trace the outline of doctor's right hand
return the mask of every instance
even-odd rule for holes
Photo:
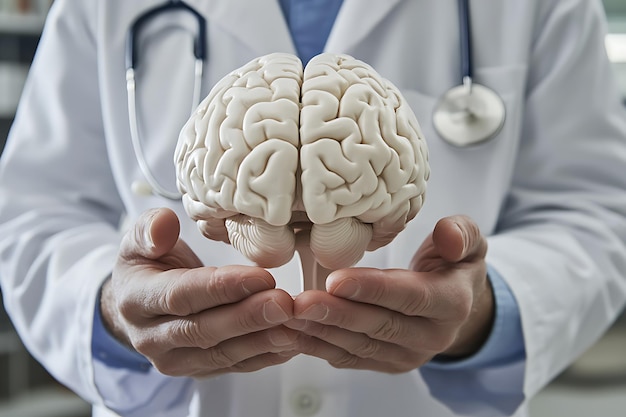
[[[158,370],[167,375],[200,377],[232,372],[248,372],[285,362],[295,355],[297,333],[281,324],[293,318],[293,302],[290,294],[275,288],[275,281],[269,272],[261,268],[244,266],[205,267],[189,247],[179,238],[180,226],[175,213],[167,209],[156,209],[145,212],[123,239],[111,279],[103,287],[100,307],[105,326],[118,340],[147,357]]]

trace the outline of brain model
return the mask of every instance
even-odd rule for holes
[[[317,262],[326,268],[337,269],[355,264],[367,250],[374,250],[391,242],[421,208],[429,174],[426,145],[414,114],[396,87],[376,73],[372,67],[347,55],[321,54],[311,60],[304,70],[299,59],[291,54],[271,54],[254,60],[223,78],[202,102],[181,131],[175,154],[178,187],[182,194],[185,210],[206,237],[230,243],[247,257],[262,267],[276,267],[288,262],[294,255],[297,231],[305,223],[311,251]]]

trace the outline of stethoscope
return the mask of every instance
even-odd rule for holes
[[[473,81],[473,73],[470,18],[469,0],[458,0],[462,83],[448,90],[441,98],[433,114],[433,126],[442,139],[451,144],[460,147],[467,147],[487,141],[498,134],[505,122],[506,114],[504,103],[500,96],[491,89]]]
[[[190,115],[200,103],[204,68],[204,64],[208,57],[207,46],[207,20],[193,8],[180,0],[171,0],[166,3],[151,9],[136,18],[131,25],[126,42],[126,82],[130,133],[133,149],[140,169],[147,183],[137,181],[132,184],[133,193],[141,195],[149,195],[154,194],[172,200],[181,200],[181,194],[177,191],[170,191],[161,185],[154,175],[146,160],[139,133],[136,107],[135,90],[135,69],[138,62],[137,45],[138,35],[145,24],[150,20],[161,14],[174,11],[186,12],[192,15],[197,22],[198,29],[194,39],[194,53],[195,59],[193,92]]]
[[[496,136],[504,124],[506,115],[504,103],[500,96],[491,89],[473,81],[473,68],[471,52],[471,36],[469,0],[458,0],[462,83],[449,90],[442,96],[433,113],[433,121],[434,127],[443,140],[455,146],[466,147],[484,142]],[[192,113],[199,103],[202,85],[204,63],[208,57],[206,37],[207,31],[207,21],[193,8],[180,0],[170,0],[166,3],[149,10],[137,18],[131,25],[126,41],[126,73],[128,104],[128,111],[131,139],[137,161],[147,183],[133,183],[133,191],[137,194],[155,194],[170,200],[180,200],[181,194],[177,191],[169,191],[160,184],[153,174],[146,160],[141,143],[138,126],[135,97],[135,69],[138,63],[137,40],[142,27],[151,19],[166,12],[179,11],[190,13],[197,22],[198,30],[194,40],[194,53],[195,59]]]

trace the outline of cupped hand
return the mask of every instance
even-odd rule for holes
[[[122,241],[117,262],[110,280],[102,288],[101,309],[105,325],[117,339],[144,355],[164,374],[178,376],[207,376],[230,372],[248,372],[288,361],[293,355],[298,333],[281,325],[293,317],[293,301],[291,296],[282,290],[275,289],[275,281],[269,272],[261,268],[243,266],[205,267],[189,247],[179,238],[180,226],[175,213],[168,209],[155,209],[144,213]]]
[[[490,331],[494,312],[494,304],[492,290],[486,275],[485,257],[487,249],[486,240],[472,220],[464,216],[455,216],[441,219],[415,255],[409,269],[395,269],[349,268],[336,271],[330,275],[326,283],[327,291],[305,291],[294,300],[294,318],[285,325],[306,335],[298,339],[298,348],[301,352],[324,359],[335,367],[374,370],[392,373],[405,372],[419,367],[437,355],[464,357],[476,352],[486,339]]]

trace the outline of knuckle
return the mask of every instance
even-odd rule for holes
[[[312,322],[307,322],[306,330],[308,334],[316,337],[322,340],[328,340],[331,334],[331,329],[334,329],[330,326],[318,323]]]
[[[161,373],[168,376],[177,377],[183,376],[187,375],[187,373],[180,363],[169,359],[157,359],[153,361],[153,366]]]
[[[229,302],[232,298],[229,293],[229,288],[228,281],[224,274],[218,272],[217,268],[213,273],[210,278],[207,282],[207,293],[214,299],[216,303]]]
[[[281,329],[275,328],[263,332],[259,332],[263,337],[256,338],[251,345],[256,351],[265,352],[270,352],[277,349],[280,351],[285,346],[292,345],[296,339],[293,336]]]
[[[424,313],[431,310],[433,305],[433,299],[434,299],[432,291],[429,291],[427,286],[420,291],[417,291],[408,296],[404,299],[400,309],[404,314],[411,316],[416,316]]]
[[[164,288],[160,293],[160,298],[156,304],[162,306],[163,310],[168,312],[173,315],[178,316],[185,316],[191,313],[191,307],[188,301],[188,295],[183,287],[176,285],[172,285],[170,284]]]
[[[274,353],[267,353],[232,365],[228,370],[232,372],[244,373],[254,372],[260,370],[264,368],[281,364],[289,360],[289,357]]]
[[[323,339],[321,340],[326,340],[330,339],[332,335],[330,334],[337,328],[332,326],[324,325],[319,324],[317,332],[318,332],[318,338]]]
[[[206,288],[202,288],[197,282],[197,271],[190,270],[183,273],[180,279],[172,281],[162,289],[156,301],[163,309],[173,315],[180,316],[185,316],[194,313],[194,308],[190,301],[193,298],[189,296],[198,291],[204,291],[212,304],[220,304],[230,302],[233,297],[229,297],[228,291],[229,287],[226,278],[221,274],[213,273],[208,280],[204,280]]]
[[[123,296],[119,298],[115,301],[115,305],[121,317],[130,322],[133,322],[138,314],[142,309],[142,305],[139,301],[132,297]]]
[[[383,280],[380,282],[376,283],[377,285],[372,286],[371,291],[372,291],[371,295],[371,299],[375,301],[383,300],[389,298],[390,290],[388,284],[388,280]]]
[[[315,356],[318,352],[318,342],[320,339],[314,336],[302,333],[298,335],[295,344],[294,349],[304,354]]]
[[[328,324],[342,329],[352,329],[355,324],[356,318],[353,314],[343,313],[332,317],[332,321]]]
[[[206,303],[214,305],[226,304],[232,302],[234,298],[232,291],[232,283],[224,274],[216,273],[215,269],[208,279],[200,278],[197,270],[188,270],[183,273],[179,279],[170,281],[155,297],[154,302],[170,314],[178,316],[186,316],[196,312],[192,303],[193,295],[202,292],[206,298]]]
[[[374,329],[371,335],[374,339],[382,340],[387,341],[394,341],[398,340],[401,334],[401,325],[396,315],[395,314],[391,314],[388,319],[384,321],[378,326]]]
[[[232,367],[236,367],[237,362],[231,358],[221,345],[218,345],[206,350],[207,362],[209,366],[215,369],[224,369]]]
[[[238,327],[238,329],[245,333],[249,333],[260,330],[263,326],[262,325],[264,322],[261,315],[255,314],[238,314],[236,317],[236,324]]]
[[[380,351],[381,347],[379,342],[366,337],[366,340],[362,343],[355,349],[353,353],[357,356],[361,358],[368,359],[377,357]]]
[[[160,344],[156,341],[154,337],[145,334],[140,336],[136,336],[131,339],[131,343],[134,349],[139,353],[143,355],[148,358],[155,356],[160,352]]]
[[[347,352],[346,352],[339,355],[335,358],[329,361],[329,364],[334,367],[340,369],[352,369],[356,368],[359,362],[359,358],[358,357]]]
[[[137,310],[136,309],[135,303],[132,303],[127,300],[123,300],[117,303],[117,309],[121,317],[122,317],[128,321],[131,321],[133,317]]]
[[[202,328],[199,322],[195,320],[185,319],[177,320],[176,328],[173,333],[178,337],[185,346],[202,348],[206,349],[216,344],[215,337],[210,333],[209,329]]]
[[[170,376],[184,376],[189,374],[186,364],[189,361],[181,361],[181,356],[173,351],[168,351],[149,359],[153,367],[162,374]]]

